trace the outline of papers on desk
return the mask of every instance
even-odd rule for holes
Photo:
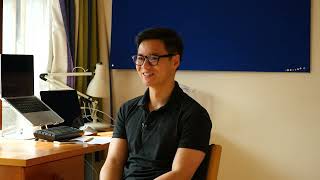
[[[111,137],[89,136],[82,136],[80,137],[79,137],[69,140],[69,142],[81,142],[89,144],[105,144],[110,143],[112,138]]]
[[[83,142],[88,142],[92,140],[94,138],[91,136],[79,136],[81,137],[74,138],[70,140],[67,141]]]
[[[110,137],[99,137],[95,136],[93,139],[87,142],[89,144],[105,144],[110,143],[112,138]]]

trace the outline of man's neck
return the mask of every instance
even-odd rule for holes
[[[150,112],[154,110],[156,110],[160,108],[165,105],[168,101],[173,90],[175,85],[174,81],[167,84],[169,85],[158,87],[149,87],[149,93],[150,101],[148,105],[149,110]]]

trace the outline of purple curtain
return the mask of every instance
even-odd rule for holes
[[[68,63],[67,70],[68,72],[72,72],[73,67],[74,69],[75,41],[75,32],[74,28],[75,20],[75,8],[74,1],[72,0],[59,0],[62,16],[66,33],[67,41],[67,49]],[[67,80],[67,85],[73,88],[75,87],[75,77],[68,77]]]

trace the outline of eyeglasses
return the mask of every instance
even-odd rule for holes
[[[155,66],[159,64],[158,63],[160,59],[160,58],[171,57],[177,55],[175,54],[168,54],[166,55],[160,55],[162,56],[154,55],[145,56],[141,55],[136,55],[132,56],[132,59],[135,64],[139,66],[142,66],[144,64],[145,60],[149,60],[148,61],[151,66]]]

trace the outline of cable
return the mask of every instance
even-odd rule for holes
[[[111,116],[104,112],[100,110],[88,107],[84,107],[86,106],[80,108],[83,109],[89,109],[90,111],[94,110],[103,114],[110,118],[112,121],[115,121]]]
[[[89,109],[91,116],[93,112],[92,113],[93,107],[92,103],[88,103],[88,108],[86,109]]]
[[[81,109],[85,109],[94,110],[103,114],[110,118],[113,122],[115,121],[111,116],[104,112],[97,109],[92,108],[88,107],[81,107]]]
[[[91,118],[91,114],[89,115],[86,114],[86,110],[85,110],[87,107],[86,108],[86,104],[87,103],[83,102],[84,107],[84,113],[85,117],[89,122],[92,121],[92,120],[88,118],[90,116]],[[82,110],[82,107],[81,108]]]

